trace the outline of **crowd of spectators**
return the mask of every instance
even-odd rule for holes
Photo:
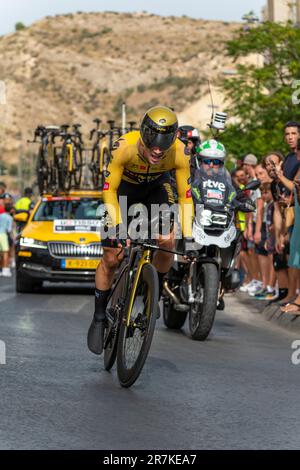
[[[13,216],[16,213],[32,210],[32,188],[25,188],[24,196],[20,198],[14,197],[7,189],[5,182],[0,182],[0,269],[0,276],[7,277],[11,277],[12,275],[11,268],[15,267],[15,259],[14,252],[15,254],[14,242],[16,227],[14,223]]]
[[[236,188],[243,189],[248,182],[257,178],[261,183],[260,189],[251,192],[247,195],[256,203],[256,211],[252,214],[238,214],[238,223],[243,234],[242,249],[238,262],[238,266],[244,275],[244,281],[240,290],[260,300],[266,300],[270,302],[279,302],[283,312],[295,314],[300,314],[300,210],[299,202],[300,188],[300,124],[296,122],[288,122],[284,128],[284,138],[290,152],[284,157],[280,151],[270,151],[259,163],[255,155],[249,153],[231,175]]]

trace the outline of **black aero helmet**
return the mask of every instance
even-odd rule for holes
[[[169,108],[162,106],[155,106],[148,110],[142,120],[140,132],[142,140],[145,146],[150,149],[156,147],[157,147],[164,151],[168,150],[172,145],[176,139],[178,127],[177,115]]]

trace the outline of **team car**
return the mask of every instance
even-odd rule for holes
[[[103,209],[103,204],[101,193],[97,191],[77,191],[66,194],[54,195],[44,195],[40,197],[31,214],[25,213],[16,214],[15,219],[18,225],[23,224],[23,228],[19,231],[16,241],[16,291],[21,293],[30,292],[42,286],[43,281],[60,282],[76,281],[83,282],[93,281],[96,268],[101,260],[102,250],[100,239],[100,220],[98,215]]]

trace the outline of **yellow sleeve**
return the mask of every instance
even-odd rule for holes
[[[190,161],[190,157],[185,154],[185,150],[184,145],[183,144],[177,146],[175,162],[176,175],[176,179],[178,195],[178,201],[180,206],[182,231],[183,237],[192,237],[192,226],[194,214],[194,207],[191,192],[191,188]]]
[[[125,139],[121,138],[115,142],[111,157],[110,163],[109,163],[103,188],[103,199],[112,222],[112,227],[122,223],[122,219],[121,212],[118,199],[117,191],[120,184],[125,166],[128,160],[128,147],[126,144]]]

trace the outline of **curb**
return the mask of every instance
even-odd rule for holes
[[[287,330],[292,331],[295,333],[300,333],[300,315],[294,315],[281,312],[279,305],[273,304],[266,306],[264,301],[261,301],[250,298],[245,294],[238,293],[237,297],[242,303],[246,304],[251,307],[251,309],[261,314],[266,321],[270,321]]]

